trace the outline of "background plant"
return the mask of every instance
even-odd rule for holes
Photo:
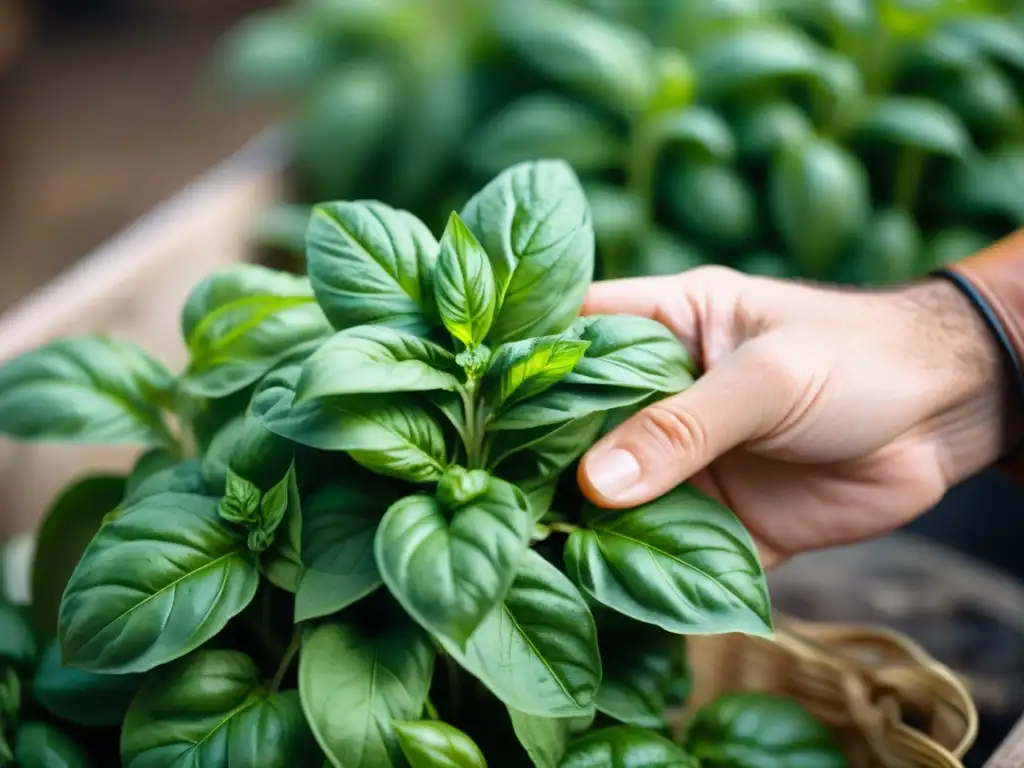
[[[316,206],[308,230],[308,278],[244,264],[216,273],[195,288],[182,313],[190,364],[177,376],[132,344],[99,338],[59,339],[0,368],[0,430],[13,439],[136,444],[148,447],[128,477],[89,477],[66,490],[45,519],[36,553],[31,614],[6,606],[0,617],[0,755],[22,767],[121,763],[129,768],[264,766],[485,766],[559,766],[660,764],[678,766],[845,765],[827,730],[795,703],[754,693],[724,696],[699,710],[683,732],[669,727],[671,712],[687,699],[689,684],[682,636],[693,633],[771,633],[771,612],[762,570],[750,536],[728,508],[685,485],[647,505],[615,513],[586,506],[576,492],[571,465],[602,431],[631,410],[690,385],[697,372],[686,350],[664,326],[631,316],[577,316],[594,268],[593,217],[578,178],[563,161],[537,161],[505,169],[451,216],[439,242],[417,217],[378,202],[337,202]]]
[[[880,284],[903,280],[975,251],[1024,223],[1019,192],[1024,172],[1021,112],[1024,17],[1009,0],[696,0],[684,3],[614,0],[402,1],[296,0],[291,6],[248,18],[224,41],[225,86],[233,96],[285,95],[290,102],[296,202],[369,197],[408,208],[439,230],[452,204],[506,165],[543,156],[570,161],[584,183],[596,217],[599,276],[672,273],[705,262],[726,263],[748,272]],[[309,207],[284,205],[261,221],[262,242],[298,251]]]

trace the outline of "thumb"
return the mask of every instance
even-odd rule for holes
[[[578,480],[584,493],[593,503],[603,507],[622,508],[635,506],[659,497],[706,467],[716,458],[743,443],[763,437],[783,423],[799,401],[799,387],[793,375],[773,352],[768,337],[761,337],[740,346],[701,377],[688,390],[651,405],[625,422],[591,448],[580,463]]]

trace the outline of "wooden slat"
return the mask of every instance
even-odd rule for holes
[[[1022,717],[1000,747],[985,764],[984,768],[1024,768],[1024,717]]]
[[[219,266],[248,257],[247,236],[254,216],[280,195],[281,162],[276,133],[268,132],[72,267],[45,288],[0,317],[0,362],[60,336],[102,333],[135,341],[176,370],[185,362],[185,351],[180,335],[180,310],[193,285]],[[0,539],[32,530],[60,488],[77,476],[89,472],[127,469],[137,454],[137,448],[16,444],[0,441]]]

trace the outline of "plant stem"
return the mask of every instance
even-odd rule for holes
[[[279,689],[284,677],[291,665],[300,647],[302,634],[300,626],[296,626],[293,632],[292,638],[280,662],[270,686],[270,693],[276,693]]]
[[[899,162],[893,197],[895,206],[908,212],[912,212],[916,203],[925,161],[925,154],[921,149],[914,147],[906,147]]]
[[[425,708],[428,718],[432,720],[440,720],[438,712],[431,700],[428,696],[425,702]]]
[[[546,524],[552,532],[556,532],[570,534],[580,529],[575,524],[554,521]]]
[[[480,422],[480,415],[477,404],[478,379],[471,375],[467,379],[466,385],[459,390],[463,401],[466,432],[464,439],[467,455],[467,469],[478,469],[483,468],[483,441],[484,433],[483,426]]]

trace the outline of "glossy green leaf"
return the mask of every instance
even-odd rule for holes
[[[625,157],[625,142],[612,126],[584,105],[554,94],[534,92],[511,103],[477,130],[466,149],[467,162],[480,175],[495,175],[514,164],[539,158],[562,159],[580,172],[605,170],[618,167]]]
[[[346,329],[327,340],[303,365],[296,392],[296,403],[300,404],[320,398],[348,394],[415,391],[452,390],[457,386],[455,358],[451,353],[433,342],[388,327],[367,325]]]
[[[509,430],[531,430],[538,427],[572,421],[592,414],[605,412],[640,402],[650,396],[650,390],[615,386],[599,387],[588,384],[571,384],[562,382],[539,395],[515,406],[488,424],[488,431]]]
[[[425,494],[409,496],[392,505],[377,529],[374,545],[376,561],[385,584],[406,611],[431,632],[462,647],[484,618],[506,595],[527,549],[532,523],[529,505],[519,488],[497,478],[491,478],[482,494],[453,508],[444,508],[440,500]]]
[[[570,740],[574,734],[585,731],[593,721],[593,715],[578,717],[551,718],[527,714],[514,709],[509,709],[510,718],[517,738],[536,768],[559,768]]]
[[[458,729],[446,723],[434,720],[422,720],[413,722],[399,722],[394,725],[403,753],[412,768],[486,768],[487,763],[479,749],[470,737]]]
[[[407,12],[408,7],[405,0],[346,0],[342,4],[332,0],[301,0],[298,4],[304,16],[316,22],[319,27],[339,37],[349,38],[388,39],[396,32],[396,27],[403,17],[403,12]]]
[[[611,275],[607,277],[618,277],[668,275],[673,275],[708,263],[707,256],[692,244],[658,228],[647,231],[636,245],[626,272],[621,275]]]
[[[167,403],[175,386],[175,379],[165,367],[132,342],[85,336],[57,339],[0,365],[0,435],[22,441],[53,441],[90,444],[161,444],[168,441],[169,434],[158,407]]]
[[[250,233],[250,239],[258,247],[282,250],[292,254],[304,256],[305,250],[305,238],[311,213],[310,205],[283,202],[279,202],[266,209],[256,221]]]
[[[697,105],[663,114],[652,120],[646,131],[645,140],[655,148],[677,147],[698,161],[730,162],[736,156],[736,143],[729,125],[716,111],[704,106]]]
[[[146,481],[158,473],[172,468],[180,463],[180,458],[175,455],[165,448],[155,448],[143,453],[136,461],[125,482],[124,495],[131,495]]]
[[[701,98],[715,100],[756,91],[777,82],[794,79],[810,79],[821,76],[821,50],[816,44],[793,28],[760,25],[754,27],[738,29],[727,34],[711,37],[699,47],[693,60]]]
[[[91,768],[94,764],[81,746],[53,726],[42,722],[26,722],[17,731],[14,754],[15,764],[20,768]]]
[[[439,315],[450,334],[469,349],[473,349],[483,342],[491,327],[497,307],[497,296],[494,278],[486,253],[474,235],[456,214],[452,212],[442,238],[434,278],[434,288]]]
[[[772,630],[771,609],[763,570],[750,535],[733,513],[716,501],[689,486],[681,486],[652,502],[627,511],[603,510],[588,506],[584,511],[583,528],[571,534],[564,549],[567,571],[575,582],[600,603],[627,616],[677,634],[711,634],[737,632],[767,636]]]
[[[571,332],[556,336],[547,336],[507,343],[496,349],[484,379],[485,398],[489,407],[496,409],[506,408],[526,399],[536,396],[566,377],[583,356],[591,342],[574,338]]]
[[[560,768],[593,768],[597,766],[604,768],[698,768],[699,763],[671,741],[652,731],[632,726],[625,725],[606,728],[590,733],[571,743]]]
[[[584,192],[573,170],[564,161],[542,160],[516,165],[502,172],[467,203],[460,216],[477,238],[490,258],[500,307],[490,332],[489,343],[495,346],[505,342],[558,333],[566,329],[577,316],[593,274],[594,256],[594,236],[592,219]]]
[[[389,489],[365,487],[356,479],[346,479],[321,489],[305,507],[302,541],[302,557],[305,567],[296,597],[295,621],[303,621],[336,613],[369,594],[380,586],[382,582],[373,551],[374,535],[384,514],[397,495]]]
[[[867,174],[856,158],[838,145],[824,139],[809,139],[803,142],[785,147],[772,166],[768,187],[769,207],[774,225],[801,271],[808,277],[823,277],[832,269],[842,248],[868,222],[870,203]]]
[[[34,629],[43,637],[53,637],[57,630],[57,616],[62,596],[70,576],[90,541],[99,529],[105,517],[121,503],[126,487],[125,478],[112,475],[93,475],[80,479],[64,489],[47,512],[37,535],[30,574],[32,602],[30,609]]]
[[[425,335],[434,324],[436,313],[432,283],[432,276],[439,246],[427,227],[413,215],[377,202],[358,201],[321,204],[314,208],[307,237],[307,261],[310,280],[318,302],[331,323],[339,330],[366,324],[384,325],[415,335]]]
[[[766,693],[728,693],[701,707],[689,722],[683,742],[685,748],[699,760],[701,768],[845,768],[848,763],[828,729],[792,699]]]
[[[940,103],[926,99],[904,96],[888,96],[873,104],[857,128],[859,133],[864,139],[887,142],[903,147],[910,147],[932,153],[961,158],[973,148],[970,135],[956,114]]]
[[[900,73],[902,81],[919,86],[933,86],[937,83],[962,75],[985,63],[985,59],[974,47],[964,40],[940,30],[920,39],[908,41],[901,48]]]
[[[913,216],[901,209],[886,209],[877,213],[861,235],[852,253],[846,258],[838,271],[839,276],[846,282],[859,285],[890,285],[904,282],[918,276],[920,257],[923,246],[922,234]]]
[[[313,347],[332,332],[327,320],[315,302],[309,279],[251,264],[239,264],[218,271],[200,283],[189,295],[183,311],[182,330],[189,352],[189,363],[182,379],[182,386],[194,396],[220,398],[243,389],[253,383],[300,346]]]
[[[142,682],[142,675],[135,674],[123,675],[99,674],[63,665],[60,647],[56,640],[48,645],[41,658],[35,673],[32,690],[34,698],[45,710],[63,720],[88,727],[120,726],[130,703]]]
[[[261,559],[261,570],[268,580],[277,587],[293,594],[298,592],[305,569],[301,553],[303,522],[304,514],[295,472],[290,472],[288,476],[286,507],[285,513],[271,546]]]
[[[765,251],[758,251],[744,255],[739,258],[734,265],[737,270],[746,274],[781,279],[791,279],[799,277],[793,264],[789,259],[776,253]]]
[[[426,634],[412,623],[400,623],[375,632],[345,623],[321,624],[308,633],[303,643],[299,666],[299,686],[303,709],[314,733],[330,764],[336,768],[372,768],[403,765],[403,759],[393,722],[411,720],[420,716],[430,687],[436,651]]]
[[[1021,100],[1018,89],[1008,75],[997,67],[986,63],[978,66],[936,89],[934,95],[961,118],[981,142],[993,143],[1001,138],[1017,135],[1024,120]]]
[[[1024,224],[1024,196],[1018,193],[1024,186],[1024,151],[1014,148],[1007,148],[984,156],[976,155],[955,171],[950,181],[950,186],[946,203],[949,209],[960,214],[989,215],[1001,216],[1013,226]]]
[[[920,269],[922,273],[954,263],[975,254],[992,244],[992,238],[977,231],[961,228],[951,228],[938,231],[926,245],[923,262]]]
[[[224,523],[218,515],[216,498],[170,492],[144,498],[101,527],[72,574],[60,608],[60,638],[65,662],[87,670],[106,673],[128,673],[145,671],[182,656],[211,639],[254,598],[259,579],[258,566],[248,550],[244,530]]]
[[[742,247],[756,236],[758,228],[757,204],[752,191],[742,176],[729,166],[705,162],[684,165],[676,169],[667,180],[667,204],[677,225],[686,233],[697,239],[715,247],[728,248]]]
[[[647,216],[642,199],[631,191],[611,184],[595,182],[585,184],[585,191],[592,214],[596,238],[599,248],[603,249],[611,245],[630,242],[647,229],[648,225]],[[609,268],[606,254],[601,265],[604,276],[608,276]]]
[[[609,106],[632,112],[645,108],[658,90],[658,72],[653,49],[643,36],[633,30],[612,23],[581,8],[548,0],[532,0],[499,12],[495,25],[498,35],[536,70],[559,84],[587,97],[598,99]]]
[[[26,665],[31,663],[35,660],[38,650],[36,640],[26,611],[21,607],[0,598],[0,662],[12,662],[18,665]]]
[[[793,103],[787,101],[779,100],[751,107],[741,112],[733,124],[740,157],[745,160],[759,162],[767,161],[785,146],[803,141],[812,134],[813,128],[805,113]]]
[[[127,492],[120,506],[122,510],[145,498],[168,492],[201,495],[216,495],[209,492],[203,477],[201,462],[194,460],[187,460],[157,471],[136,485],[134,489]]]
[[[821,54],[819,76],[815,82],[814,109],[817,122],[832,133],[844,133],[863,110],[867,95],[867,87],[857,63],[853,60],[835,52]]]
[[[258,765],[262,768],[318,768],[323,761],[303,714],[297,691],[269,692],[264,688],[260,671],[252,659],[237,650],[200,650],[194,654],[156,670],[148,677],[129,708],[121,735],[121,755],[125,768],[198,768],[202,766]]]
[[[253,412],[269,430],[297,443],[327,451],[346,451],[357,462],[378,473],[415,482],[427,482],[439,479],[447,463],[443,433],[440,426],[426,408],[410,397],[365,395],[330,398],[298,406],[294,406],[294,383],[299,371],[291,369],[267,380],[267,386],[257,393],[252,406]]]
[[[532,550],[527,550],[518,573],[501,607],[488,615],[470,639],[464,652],[442,638],[443,647],[471,674],[478,679],[507,706],[529,714],[552,717],[585,715],[590,711],[601,677],[601,659],[598,651],[596,626],[587,604],[574,586],[558,569]]]
[[[972,49],[995,61],[1020,71],[1024,71],[1024,31],[1016,27],[994,14],[987,15],[978,14],[962,16],[942,25],[942,34],[964,43]]]

